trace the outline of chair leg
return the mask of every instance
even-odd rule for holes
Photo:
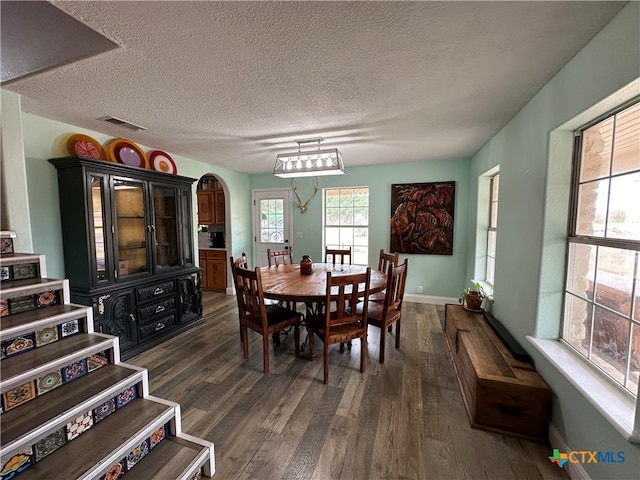
[[[299,358],[300,348],[300,330],[298,325],[294,325],[294,341],[295,347],[294,345],[295,351],[295,356]]]
[[[324,383],[326,384],[328,383],[329,371],[329,344],[326,342],[323,343],[324,351]]]
[[[269,336],[266,332],[262,335],[263,339],[263,367],[264,373],[269,373]]]
[[[361,364],[360,369],[361,373],[364,373],[367,360],[368,346],[367,341],[367,337],[366,332],[361,339]]]
[[[313,361],[315,357],[314,332],[308,329],[309,346],[310,360]]]
[[[246,325],[242,325],[241,328],[241,334],[243,353],[243,358],[247,359],[249,355],[248,336],[248,328]]]
[[[402,319],[398,319],[396,322],[396,331],[395,348],[399,350],[400,342],[401,320]]]
[[[344,353],[345,349],[345,344],[346,343],[342,342],[340,344],[340,352],[341,354]]]
[[[383,364],[384,362],[385,353],[386,337],[386,333],[387,329],[383,326],[380,330],[380,344],[379,359],[379,363]]]

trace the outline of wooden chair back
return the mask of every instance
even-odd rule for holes
[[[259,268],[251,270],[245,268],[237,267],[232,263],[233,275],[235,282],[238,307],[240,319],[241,321],[245,320],[266,330],[267,326],[267,319],[262,288],[261,276]]]
[[[346,264],[351,265],[352,263],[352,248],[350,247],[342,249],[333,249],[325,246],[325,263],[329,263],[329,257],[331,257],[333,266],[337,265],[336,264],[336,258],[339,257],[340,261],[340,265],[345,265],[345,257],[347,257],[348,263]]]
[[[267,257],[269,266],[275,265],[275,266],[293,263],[293,254],[292,249],[283,250],[279,251],[272,251],[271,249],[267,249]]]
[[[378,271],[384,272],[386,273],[390,264],[397,265],[399,260],[399,252],[391,253],[384,253],[384,249],[380,249],[378,268],[377,267]]]
[[[408,258],[402,264],[398,265],[389,264],[387,271],[387,281],[385,299],[383,305],[383,316],[386,317],[390,315],[394,315],[394,312],[400,313],[402,306],[405,288],[408,265]]]
[[[366,273],[347,275],[332,276],[331,272],[327,272],[326,281],[327,286],[324,304],[324,313],[309,319],[308,323],[310,330],[310,353],[312,361],[314,354],[314,333],[323,341],[324,353],[324,384],[328,383],[329,354],[328,349],[329,345],[339,343],[343,352],[343,344],[355,338],[361,338],[361,360],[360,371],[364,373],[367,356],[367,309],[370,286],[371,268],[367,267]],[[364,284],[364,296],[359,295],[358,291],[360,284]],[[356,311],[356,306],[361,298],[363,307],[360,311]],[[334,304],[336,310],[331,310]]]

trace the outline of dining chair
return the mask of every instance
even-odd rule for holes
[[[314,336],[317,335],[323,341],[324,377],[324,383],[328,384],[329,370],[329,346],[338,343],[343,344],[357,338],[361,338],[361,348],[360,371],[364,374],[367,357],[367,327],[368,303],[371,273],[371,268],[367,267],[366,273],[332,276],[330,271],[326,274],[326,296],[323,308],[324,312],[307,318],[307,327],[309,334],[310,358],[314,360]],[[358,314],[355,308],[359,295],[358,288],[360,284],[364,284],[363,307]],[[335,300],[332,301],[332,289]],[[337,307],[332,311],[333,305]]]
[[[325,247],[325,263],[329,263],[329,257],[331,256],[333,266],[337,265],[336,264],[336,258],[339,257],[340,261],[340,265],[345,265],[345,257],[348,257],[348,265],[352,265],[352,248],[350,247],[342,249],[332,249],[328,247]]]
[[[399,261],[399,253],[385,253],[384,249],[380,249],[378,266],[377,270],[386,273],[390,264],[397,265]],[[385,290],[370,294],[370,301],[383,302],[385,298]]]
[[[275,304],[265,305],[261,276],[259,266],[254,271],[242,268],[238,268],[232,263],[233,276],[235,280],[237,301],[241,325],[241,333],[243,349],[243,355],[245,359],[249,357],[249,349],[248,330],[250,329],[262,335],[263,343],[263,367],[264,373],[269,373],[269,336],[292,326],[294,330],[295,356],[299,356],[299,344],[300,336],[299,329],[303,314]]]
[[[380,339],[379,362],[384,364],[386,330],[390,328],[395,322],[395,348],[398,349],[400,345],[401,319],[402,307],[408,264],[408,258],[403,263],[398,265],[389,264],[387,274],[386,292],[384,302],[369,301],[368,305],[358,304],[356,312],[367,316],[367,323],[376,326],[380,328]]]
[[[292,249],[290,249],[279,251],[272,251],[271,249],[267,249],[268,266],[276,265],[274,266],[289,264],[293,264],[293,253]]]
[[[236,277],[234,273],[234,268],[239,268],[248,269],[248,260],[245,252],[242,252],[241,256],[236,259],[231,255],[230,260],[232,271],[232,276],[234,280],[234,285],[237,296],[238,286]],[[241,316],[239,314],[239,328],[240,338],[242,342]]]

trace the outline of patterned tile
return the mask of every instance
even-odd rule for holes
[[[30,467],[34,463],[33,452],[33,448],[30,447],[18,452],[6,461],[3,461],[0,471],[0,478],[8,480],[14,478],[16,475]]]
[[[1,266],[0,269],[0,280],[8,280],[11,278],[10,273],[10,268],[7,266]]]
[[[64,337],[72,335],[79,332],[79,324],[77,319],[61,324],[60,327],[60,332],[62,337]]]
[[[62,446],[67,443],[65,427],[62,428],[52,433],[43,439],[37,442],[34,446],[36,463]]]
[[[36,294],[36,304],[38,308],[56,304],[58,303],[57,294],[55,291],[47,291]]]
[[[100,477],[99,476],[99,480],[116,480],[122,477],[126,472],[126,457],[118,463],[110,467],[106,474]]]
[[[106,351],[102,351],[104,352],[99,352],[90,356],[86,358],[87,364],[87,368],[89,372],[97,369],[109,363]]]
[[[8,300],[6,299],[2,299],[4,300],[0,300],[0,316],[4,316],[9,315],[10,312],[9,307]]]
[[[142,458],[148,454],[150,449],[149,446],[149,440],[147,439],[142,442],[130,452],[126,458],[127,464],[127,470],[133,468]]]
[[[54,371],[36,379],[37,395],[41,395],[54,389],[62,385],[63,383],[62,375],[60,371]]]
[[[35,382],[31,381],[7,391],[2,394],[3,396],[4,409],[7,411],[36,397]]]
[[[26,296],[15,297],[9,299],[9,306],[10,314],[18,313],[35,309],[35,299],[34,295],[24,295]]]
[[[99,422],[111,414],[116,411],[116,399],[112,398],[106,402],[101,405],[97,407],[93,410],[94,420],[94,424]]]
[[[87,373],[87,368],[86,361],[87,360],[83,359],[76,362],[70,364],[62,368],[61,371],[64,384],[79,377]]]
[[[52,343],[58,340],[59,338],[58,330],[56,326],[50,326],[35,332],[35,341],[37,347]]]
[[[1,238],[0,241],[0,253],[4,254],[13,253],[14,253],[13,239],[11,238]]]
[[[5,356],[9,357],[16,354],[28,351],[35,348],[35,334],[31,333],[21,336],[2,342],[1,348]]]
[[[137,387],[138,386],[134,385],[122,391],[116,398],[117,408],[120,408],[126,405],[132,401],[137,397]]]
[[[151,434],[150,439],[150,448],[152,449],[164,439],[166,435],[165,426],[163,425]]]
[[[20,265],[13,265],[13,276],[14,280],[23,279],[36,278],[36,271],[35,264],[24,264]]]
[[[94,425],[92,411],[89,411],[84,414],[68,424],[66,429],[67,433],[67,440],[70,441],[77,437]]]

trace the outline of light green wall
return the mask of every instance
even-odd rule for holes
[[[471,178],[475,179],[493,166],[500,164],[500,188],[494,313],[534,357],[537,368],[554,391],[552,422],[572,450],[624,451],[626,460],[623,464],[584,464],[584,468],[592,478],[639,478],[640,464],[640,447],[624,440],[598,412],[565,380],[563,376],[532,348],[525,335],[557,338],[561,315],[561,299],[571,158],[571,128],[577,128],[575,118],[581,116],[583,123],[597,116],[595,104],[601,113],[640,92],[637,84],[628,86],[640,77],[640,18],[639,3],[632,2],[577,55],[493,138],[471,159]],[[475,245],[472,235],[468,236],[467,277],[474,274]],[[470,198],[477,198],[477,180],[470,183]],[[472,212],[468,220],[468,231],[475,229],[475,218]]]
[[[469,159],[406,163],[392,163],[384,165],[351,168],[345,158],[345,175],[318,177],[319,192],[328,187],[368,186],[370,190],[369,223],[369,266],[377,266],[379,249],[383,248],[388,252],[390,243],[391,185],[395,183],[415,183],[445,181],[456,181],[453,255],[401,255],[401,260],[409,257],[409,268],[406,293],[417,294],[417,285],[423,286],[423,295],[427,296],[457,298],[461,290],[465,287],[466,239],[468,232],[467,217],[469,181]],[[312,259],[319,261],[323,258],[322,199],[319,193],[310,203],[304,215],[297,208],[293,209],[293,231],[303,233],[303,239],[295,239],[294,250],[296,255],[309,254]],[[275,177],[271,174],[250,176],[251,189],[274,188],[290,188],[290,180]],[[296,179],[296,184],[301,197],[305,197],[312,192],[312,179]]]
[[[22,118],[26,172],[34,247],[33,251],[47,255],[47,268],[49,277],[65,278],[64,267],[56,170],[47,160],[54,157],[67,156],[65,144],[66,138],[73,133],[83,133],[91,136],[104,145],[114,137],[30,114],[22,114]],[[250,247],[251,215],[248,175],[235,172],[193,160],[168,152],[172,155],[180,175],[198,179],[206,173],[212,173],[220,179],[224,187],[229,219],[227,233],[228,251],[233,255],[236,251],[240,252]],[[196,219],[196,212],[194,207],[193,227],[195,239]],[[145,151],[153,150],[154,146],[139,145]],[[196,205],[195,184],[193,190],[193,204]],[[11,181],[10,174],[7,181]]]

